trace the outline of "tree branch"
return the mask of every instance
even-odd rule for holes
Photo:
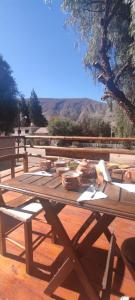
[[[101,19],[102,32],[101,41],[101,47],[99,51],[100,55],[100,61],[96,63],[95,62],[95,66],[98,70],[103,71],[102,73],[98,75],[98,80],[104,84],[107,88],[108,93],[112,95],[110,96],[120,105],[118,106],[122,106],[125,111],[132,122],[135,123],[135,106],[128,100],[123,92],[117,87],[116,83],[120,77],[122,73],[127,67],[127,65],[123,66],[123,70],[119,71],[116,77],[115,78],[111,68],[111,67],[108,55],[108,48],[109,50],[108,43],[108,26],[115,13],[116,13],[119,8],[121,3],[122,3],[122,0],[118,0],[115,4],[110,13],[110,0],[106,0],[106,4],[105,9],[104,18]],[[104,100],[108,98],[107,93],[103,98]]]
[[[114,5],[114,6],[111,11],[109,15],[108,16],[107,20],[107,24],[108,26],[110,22],[113,17],[118,10],[123,1],[124,0],[117,0],[117,1]]]
[[[119,80],[119,79],[124,72],[130,67],[128,62],[126,62],[123,66],[118,72],[115,77],[114,82],[116,85],[117,83]]]

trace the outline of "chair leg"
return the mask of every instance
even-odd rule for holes
[[[32,270],[33,260],[33,256],[32,241],[32,221],[28,221],[30,222],[26,222],[24,223],[24,227],[25,243],[26,259],[26,272],[29,274],[31,274]]]
[[[101,300],[110,300],[110,296],[112,284],[113,267],[115,253],[116,245],[116,239],[114,234],[112,234],[110,242],[110,245],[108,253],[107,260],[106,264],[105,271],[102,284],[102,295]]]
[[[6,255],[6,240],[5,236],[4,223],[4,214],[0,212],[0,254],[4,256]]]

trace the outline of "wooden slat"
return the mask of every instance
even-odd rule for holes
[[[12,154],[0,156],[0,161],[9,160],[15,159],[14,160],[18,158],[23,158],[26,154],[27,153],[24,153],[20,154]]]
[[[101,212],[110,214],[127,218],[135,220],[135,206],[133,201],[132,203],[132,197],[130,202],[131,193],[128,193],[128,199],[129,199],[127,203],[119,201],[119,197],[114,192],[113,194],[114,200],[113,200],[108,197],[107,199],[103,200],[86,201],[82,203],[78,203],[76,200],[79,196],[82,191],[83,190],[77,192],[73,191],[68,191],[63,188],[55,188],[57,189],[47,187],[46,185],[40,186],[35,185],[37,184],[30,184],[22,182],[23,181],[19,182],[17,178],[8,182],[7,186],[2,184],[1,187],[7,189],[15,190],[21,192],[25,194],[33,195],[38,197],[39,196],[42,198],[49,198],[61,203],[70,205],[83,207],[83,208]],[[110,184],[110,191],[112,190],[112,186]],[[116,192],[119,191],[119,187],[116,191]],[[51,183],[52,178],[51,176],[50,183]],[[117,197],[118,197],[118,202],[116,201]],[[24,179],[26,178],[24,174]],[[10,186],[11,183],[11,188]]]
[[[135,142],[135,138],[128,138],[112,137],[101,137],[97,136],[99,137],[83,136],[52,136],[46,135],[48,136],[44,135],[38,136],[39,135],[35,136],[37,135],[31,136],[32,135],[28,135],[24,137],[27,139],[42,139],[40,140],[44,139],[57,140],[74,141],[98,141],[96,142],[100,141],[105,142],[105,141],[110,142],[110,141],[115,142]]]
[[[39,179],[44,177],[45,176],[32,175],[28,177],[22,180],[24,181],[21,182],[28,184],[29,183],[33,183],[39,180]]]

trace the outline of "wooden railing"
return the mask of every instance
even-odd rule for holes
[[[110,137],[97,137],[81,136],[48,136],[50,135],[45,136],[27,135],[26,137],[22,136],[22,138],[29,139],[38,139],[55,140],[72,141],[89,142],[93,141],[100,142],[111,142],[134,142],[135,144],[135,138],[126,138]]]
[[[109,160],[110,156],[111,153],[120,154],[135,155],[135,150],[123,149],[124,147],[124,143],[128,143],[129,147],[135,145],[135,138],[125,138],[103,137],[92,137],[72,136],[26,136],[25,139],[25,145],[26,149],[30,147],[32,147],[38,149],[44,149],[45,151],[44,155],[51,156],[57,156],[64,157],[79,158],[96,159],[100,159]],[[57,146],[53,146],[49,145],[50,146],[42,145],[35,145],[35,141],[39,140],[37,141],[44,141],[42,140],[48,141],[51,143],[52,141],[73,142],[79,142],[79,146],[77,147],[66,146],[61,147]],[[98,147],[96,147],[92,144],[88,144],[89,146],[85,147],[87,146],[80,147],[80,143],[98,143]],[[122,143],[121,149],[119,148],[118,143]],[[27,141],[30,141],[31,146],[27,145]],[[112,144],[110,145],[105,145],[106,142]],[[104,146],[102,149],[101,144],[102,142]]]
[[[110,155],[111,153],[120,154],[135,155],[135,138],[128,138],[108,137],[104,137],[72,136],[33,136],[29,135],[25,136],[15,136],[16,140],[16,144],[13,148],[17,150],[16,151],[18,155],[21,148],[27,149],[37,149],[37,151],[41,149],[45,151],[44,154],[46,156],[57,156],[82,158],[85,157],[89,159],[101,159],[109,160]],[[66,143],[71,143],[71,144],[63,147],[56,146],[58,141]],[[78,145],[74,146],[72,145],[73,142],[78,142]],[[125,148],[125,143],[127,143],[130,150]],[[52,141],[54,141],[54,146],[52,146]],[[7,149],[11,149],[13,147],[7,147]],[[0,150],[4,150],[4,148],[0,148]],[[18,143],[19,140],[22,143]],[[13,137],[9,137],[10,139]],[[42,145],[40,145],[41,141]],[[39,146],[38,144],[39,141]],[[82,142],[82,147],[81,145]],[[44,144],[49,144],[47,145]]]

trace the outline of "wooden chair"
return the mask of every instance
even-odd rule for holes
[[[135,281],[135,237],[131,237],[125,240],[124,241],[121,247],[121,251],[123,259],[132,276],[132,277]]]
[[[0,209],[0,254],[4,256],[6,255],[6,240],[8,240],[18,246],[24,249],[25,249],[26,263],[26,271],[29,275],[30,274],[32,270],[33,260],[32,239],[32,219],[36,217],[42,210],[42,205],[33,199],[29,201],[24,204],[17,207],[11,207],[1,206]],[[13,227],[9,232],[5,232],[5,219],[9,217],[21,222],[19,222],[19,227],[23,222],[24,226],[24,229],[25,247],[16,241],[15,241],[8,237],[9,233],[18,228],[18,226]]]
[[[0,254],[4,256],[6,255],[6,240],[8,240],[18,246],[24,249],[25,249],[26,255],[26,272],[30,274],[32,269],[33,258],[32,241],[32,219],[34,219],[43,209],[42,205],[39,203],[37,199],[33,198],[27,198],[27,200],[25,196],[25,203],[21,204],[16,207],[6,206],[2,196],[2,192],[0,190]],[[9,233],[18,228],[18,224],[17,226],[12,226],[12,228],[8,231],[10,232],[6,232],[5,227],[5,220],[9,217],[10,217],[18,221],[19,225],[20,226],[23,222],[24,226],[24,229],[25,247],[17,242],[8,237]],[[6,155],[1,158],[2,161],[7,160],[11,161],[11,178],[15,177],[15,159],[19,157],[23,157],[23,161],[24,171],[28,173],[28,156],[26,152],[24,154]]]
[[[113,233],[111,237],[109,249],[107,257],[105,270],[102,283],[102,291],[101,300],[109,300],[110,298],[112,283],[113,269],[114,257],[116,253],[116,239],[114,234]]]

